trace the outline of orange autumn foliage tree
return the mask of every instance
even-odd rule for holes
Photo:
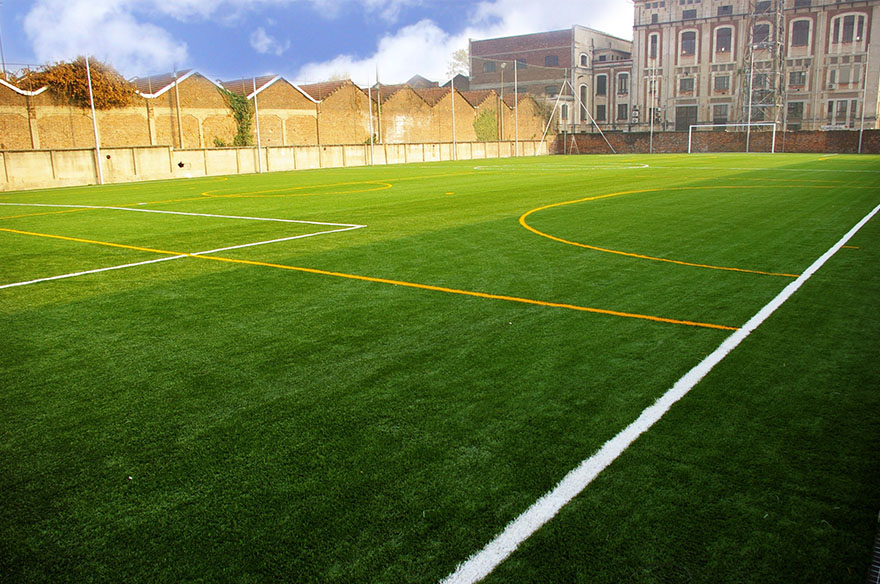
[[[90,102],[85,57],[81,56],[70,62],[59,62],[53,65],[48,65],[37,71],[25,71],[18,81],[18,85],[26,89],[33,90],[46,86],[56,95],[75,106],[89,108]],[[89,62],[95,109],[107,109],[130,106],[136,94],[135,86],[125,79],[111,66],[90,57]]]

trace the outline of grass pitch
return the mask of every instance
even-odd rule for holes
[[[528,158],[313,171],[0,194],[0,344],[0,580],[12,582],[75,581],[428,582],[441,580],[628,424],[880,203],[880,158],[867,156],[759,155]],[[880,228],[875,217],[779,310],[576,498],[487,577],[489,582],[865,582],[880,507],[880,423],[876,414],[880,405]]]

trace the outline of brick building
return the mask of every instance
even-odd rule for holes
[[[494,89],[502,99],[515,91],[526,93],[542,98],[546,101],[559,102],[557,117],[560,128],[576,132],[588,130],[592,125],[590,118],[598,105],[598,112],[605,111],[605,125],[615,126],[619,102],[625,104],[628,112],[630,105],[629,94],[608,93],[608,86],[617,87],[617,73],[630,74],[632,43],[589,28],[576,25],[568,29],[492,39],[470,41],[471,90]],[[603,86],[605,91],[594,98]],[[624,82],[629,87],[627,77]]]
[[[869,53],[880,57],[879,0],[634,0],[634,109],[643,112],[634,128],[646,131],[652,116],[660,128],[686,130],[692,123],[739,123],[749,121],[777,121],[789,129],[839,129],[860,127],[864,115],[865,128],[877,128],[878,90],[880,83],[880,61],[869,62]]]

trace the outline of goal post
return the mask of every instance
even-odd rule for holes
[[[771,153],[775,153],[777,122],[753,122],[751,123],[734,123],[712,124],[693,124],[689,126],[688,139],[688,154],[692,153],[692,146],[693,132],[695,128],[701,129],[720,128],[746,128],[748,132],[753,128],[772,127],[772,132]],[[748,152],[748,142],[747,140],[746,152]]]

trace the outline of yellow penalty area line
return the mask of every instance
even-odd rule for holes
[[[65,236],[30,232],[5,228],[0,228],[2,232],[120,248],[172,256],[188,257],[242,265],[259,266],[348,279],[467,296],[486,299],[499,300],[546,307],[561,308],[578,311],[671,324],[730,331],[737,331],[737,327],[677,319],[574,305],[565,303],[551,302],[511,296],[485,293],[403,281],[322,270],[318,269],[241,259],[227,258],[199,253],[187,253]]]

